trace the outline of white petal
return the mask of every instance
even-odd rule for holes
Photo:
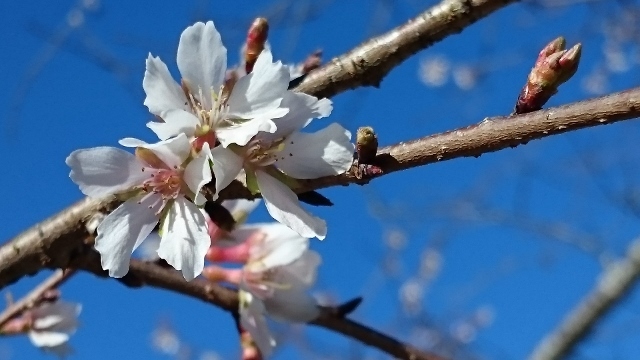
[[[300,179],[311,179],[344,173],[351,167],[353,158],[354,146],[350,141],[351,133],[338,124],[334,123],[324,129],[312,134],[296,132],[286,139],[284,149],[280,152],[275,165],[289,176]]]
[[[287,321],[302,322],[307,322],[312,320],[319,316],[319,309],[317,306],[317,301],[307,293],[307,289],[315,283],[317,268],[321,261],[319,254],[313,251],[305,251],[297,260],[292,263],[277,269],[273,275],[272,281],[286,286],[276,290],[271,298],[265,299],[264,303],[268,313],[275,318]]]
[[[35,346],[40,347],[55,347],[67,342],[69,339],[69,334],[62,332],[36,331],[30,331],[28,334],[31,341]]]
[[[190,154],[191,150],[191,145],[186,135],[182,133],[175,137],[152,144],[147,144],[140,147],[142,147],[150,150],[161,160],[168,166],[171,168],[176,167],[180,167]]]
[[[267,313],[275,319],[290,322],[305,323],[314,320],[321,314],[316,300],[303,289],[294,287],[276,290],[273,296],[265,299],[264,303]]]
[[[173,110],[169,110],[162,113],[163,122],[157,121],[150,121],[145,125],[157,135],[159,139],[164,140],[182,133],[186,134],[188,136],[193,136],[196,126],[201,122],[195,115],[190,112],[180,109]]]
[[[100,253],[102,268],[109,271],[109,276],[118,278],[122,277],[128,272],[131,255],[135,249],[136,245],[141,243],[151,232],[159,220],[156,214],[157,208],[149,208],[158,199],[153,196],[149,196],[146,200],[139,203],[141,197],[129,199],[104,219],[97,228],[98,235],[95,241],[95,248]]]
[[[284,115],[287,111],[287,109],[279,108],[275,108],[260,114],[261,117],[252,119],[244,122],[242,124],[230,127],[220,128],[216,132],[218,139],[223,147],[227,147],[231,144],[237,144],[244,147],[251,139],[253,137],[260,132],[272,133],[276,131],[276,124],[270,119]]]
[[[133,148],[148,145],[148,143],[140,139],[127,137],[119,140],[118,143],[123,146]]]
[[[316,252],[312,250],[307,250],[294,262],[285,267],[283,273],[287,281],[294,283],[299,287],[308,288],[315,284],[317,275],[317,269],[322,261],[320,255]]]
[[[67,332],[67,333],[75,331],[77,324],[77,316],[81,310],[81,306],[82,305],[59,300],[54,303],[45,303],[41,305],[33,310],[34,318],[34,328],[38,330],[47,330]]]
[[[271,336],[264,314],[265,311],[263,303],[248,292],[240,290],[238,295],[242,298],[239,309],[240,317],[240,321],[242,328],[249,332],[253,340],[258,347],[263,358],[267,358],[271,355],[272,351],[276,344],[275,339]]]
[[[183,178],[188,187],[195,195],[194,201],[196,205],[202,205],[206,200],[200,191],[204,185],[209,183],[212,179],[211,167],[209,161],[212,157],[211,151],[207,142],[205,143],[200,152],[186,167],[184,173]]]
[[[237,231],[247,231],[251,232],[260,231],[266,235],[264,242],[260,245],[253,248],[250,261],[258,260],[262,271],[276,267],[287,265],[295,261],[308,249],[309,243],[308,239],[301,236],[296,232],[284,225],[279,223],[261,223],[241,226]],[[235,230],[232,235],[236,234]]]
[[[226,200],[222,202],[222,206],[224,206],[232,215],[236,221],[236,222],[243,223],[251,212],[253,212],[260,203],[261,199],[248,200],[246,199],[234,199],[232,200]]]
[[[289,76],[288,71],[284,65],[280,62],[273,63],[271,52],[266,49],[261,52],[257,59],[252,73],[239,79],[232,91],[228,101],[229,109],[229,113],[237,117],[245,119],[249,119],[260,116],[266,111],[279,107],[286,92],[289,82]]]
[[[257,182],[269,213],[274,219],[284,224],[302,236],[307,238],[316,237],[321,240],[325,238],[327,229],[325,221],[310,214],[302,208],[296,195],[291,189],[281,182],[262,171],[256,171]]]
[[[288,91],[287,92],[280,106],[290,109],[288,113],[282,117],[274,120],[278,130],[272,135],[274,139],[285,137],[303,128],[314,118],[322,118],[330,115],[332,108],[332,102],[328,99],[324,98],[319,100],[316,97],[305,94]]]
[[[175,109],[185,109],[187,105],[187,99],[181,87],[174,81],[166,65],[159,57],[153,57],[150,53],[146,61],[146,68],[143,81],[143,86],[146,96],[144,103],[148,108],[151,113],[159,116],[165,111]]]
[[[191,281],[201,273],[204,267],[204,258],[211,243],[207,230],[205,218],[195,204],[182,197],[178,197],[174,202],[162,223],[162,236],[158,252],[159,257],[165,260],[170,265],[177,270],[181,270],[184,278],[188,281]]]
[[[73,182],[77,184],[85,195],[93,197],[100,197],[128,190],[137,185],[139,185],[149,176],[142,171],[143,165],[134,155],[121,149],[110,147],[95,147],[97,148],[82,149],[72,152],[66,159],[66,164],[71,168],[70,177]]]
[[[205,23],[199,22],[185,29],[181,35],[177,53],[177,64],[182,76],[187,82],[192,92],[197,96],[201,90],[203,95],[199,100],[204,104],[206,109],[211,109],[211,91],[217,92],[223,83],[227,65],[227,51],[222,43],[221,38],[212,21]]]
[[[216,193],[214,198],[217,198],[218,194],[232,182],[239,174],[243,166],[243,159],[232,151],[228,149],[218,146],[211,151],[213,165],[212,168],[215,178],[215,183]]]

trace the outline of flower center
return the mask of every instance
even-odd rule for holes
[[[150,178],[143,182],[142,186],[142,190],[148,193],[138,202],[141,203],[150,198],[155,197],[155,201],[148,208],[156,208],[159,204],[158,213],[162,210],[168,202],[175,199],[181,195],[183,183],[181,171],[175,168],[173,169],[165,169],[145,168],[145,170],[151,170]]]
[[[269,142],[258,139],[252,139],[246,146],[245,160],[253,166],[264,167],[269,166],[276,162],[278,153],[283,149],[284,144],[280,142]]]
[[[206,132],[213,132],[218,128],[236,125],[236,122],[228,116],[229,107],[227,103],[231,90],[230,85],[223,85],[217,93],[212,89],[210,89],[210,105],[200,100],[205,99],[205,90],[199,88],[197,96],[192,93],[188,85],[183,80],[182,87],[192,111],[200,120],[200,124],[199,129],[202,134],[206,128]]]

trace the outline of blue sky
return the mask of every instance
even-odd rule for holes
[[[336,205],[312,210],[329,222],[329,236],[322,242],[314,240],[311,246],[324,256],[317,289],[339,302],[363,295],[366,301],[352,316],[369,325],[424,346],[430,325],[448,334],[480,309],[489,309],[494,318],[489,326],[478,329],[475,339],[464,346],[465,351],[492,359],[517,359],[525,357],[533,347],[591,287],[602,268],[594,256],[539,233],[545,225],[562,223],[581,239],[592,237],[613,255],[621,256],[627,243],[638,234],[637,219],[609,196],[638,185],[637,124],[633,121],[550,138],[475,159],[459,159],[385,176],[364,187],[352,186],[322,190]],[[82,195],[70,179],[63,159],[76,148],[111,145],[127,135],[153,141],[155,136],[143,125],[151,118],[142,103],[144,96],[141,85],[147,53],[159,55],[176,75],[175,52],[181,31],[196,20],[214,20],[229,51],[230,63],[235,63],[248,25],[255,16],[264,15],[272,20],[270,39],[275,58],[298,63],[314,50],[322,47],[325,61],[354,47],[367,38],[398,25],[436,1],[235,1],[231,2],[195,1],[159,5],[154,1],[107,2],[79,17],[77,2],[36,0],[0,4],[0,79],[5,89],[0,100],[2,127],[0,146],[3,164],[0,242],[80,199]],[[514,5],[415,56],[391,72],[378,89],[360,89],[336,96],[331,119],[354,131],[360,125],[374,126],[383,146],[475,123],[486,116],[508,115],[540,47],[560,34],[570,43],[583,42],[583,59],[577,75],[548,103],[548,107],[595,96],[587,80],[596,81],[599,69],[607,69],[607,92],[638,85],[638,47],[622,41],[619,47],[629,66],[622,72],[603,51],[617,45],[603,31],[624,20],[613,2],[545,9],[529,4]],[[62,287],[65,300],[82,302],[81,327],[71,340],[77,359],[168,359],[151,346],[151,333],[166,320],[192,350],[190,359],[204,359],[201,354],[213,350],[225,359],[237,357],[238,339],[231,318],[222,311],[179,295],[149,288],[135,290],[81,273]],[[600,359],[637,357],[640,347],[638,336],[628,335],[639,326],[638,295],[635,291],[579,350],[579,354]],[[309,350],[335,358],[386,357],[326,331],[312,328],[301,338],[287,341],[275,358],[309,357]],[[441,267],[419,302],[423,310],[417,315],[404,313],[398,291],[416,276],[426,248],[442,258]],[[462,90],[449,75],[441,86],[428,86],[419,75],[421,66],[435,58],[443,61],[453,70],[466,66],[481,73],[472,89]],[[26,337],[0,340],[0,359],[49,359],[29,344]],[[462,220],[461,201],[485,209],[481,220]],[[26,292],[44,276],[44,272],[8,288],[16,298]],[[398,251],[384,244],[392,233],[406,240]],[[261,207],[250,220],[263,221],[270,219]]]

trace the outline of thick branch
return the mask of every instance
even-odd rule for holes
[[[132,287],[150,286],[164,289],[188,296],[216,306],[233,313],[237,313],[238,307],[238,295],[236,291],[206,280],[198,278],[190,282],[185,281],[180,272],[148,262],[132,259],[129,272],[121,281],[126,285]],[[426,353],[382,333],[376,331],[352,320],[346,318],[331,308],[323,308],[321,315],[313,324],[336,332],[355,339],[400,359],[429,360],[442,360],[442,358],[432,354]],[[73,260],[73,265],[101,277],[108,278],[108,274],[101,269],[99,255],[94,250],[88,250],[85,254]]]
[[[378,86],[386,74],[392,69],[419,51],[426,48],[452,34],[459,33],[467,26],[501,8],[519,0],[444,0],[403,25],[396,28],[378,37],[370,39],[342,56],[333,59],[330,63],[310,73],[303,83],[294,90],[311,94],[320,97],[330,97],[346,90],[362,86]]]
[[[358,178],[353,170],[338,176],[300,181],[301,187],[294,190],[301,192],[333,186],[367,182],[373,178],[394,172],[441,161],[470,156],[478,157],[482,154],[520,145],[532,140],[579,129],[640,117],[640,87],[630,90],[546,110],[515,116],[488,118],[478,124],[404,143],[397,144],[380,149],[376,159],[379,173]],[[119,203],[113,199],[98,200],[85,199],[26,231],[0,247],[0,289],[25,275],[35,273],[47,263],[56,268],[69,268],[70,260],[89,235],[85,223],[98,212],[107,212]],[[236,181],[220,193],[222,199],[254,197],[240,182]]]
[[[0,247],[0,289],[26,275],[34,274],[44,267],[63,268],[68,268],[72,257],[82,250],[85,240],[90,236],[87,226],[91,219],[98,214],[113,210],[118,203],[113,199],[100,200],[85,198],[57,214],[33,226]]]
[[[584,337],[589,334],[598,321],[602,319],[617,304],[628,294],[632,286],[640,276],[640,237],[632,242],[628,249],[626,257],[610,266],[604,271],[594,287],[586,297],[569,313],[558,327],[549,334],[540,342],[531,355],[530,359],[535,360],[559,359],[569,354]]]

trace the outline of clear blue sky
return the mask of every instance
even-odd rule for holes
[[[592,285],[601,268],[593,256],[541,235],[522,229],[521,223],[500,224],[452,219],[447,207],[463,197],[519,218],[532,218],[544,225],[556,220],[570,225],[583,239],[593,235],[614,255],[621,255],[627,242],[638,234],[638,221],[603,194],[638,184],[637,122],[624,123],[560,136],[473,159],[459,159],[390,175],[363,187],[334,188],[323,191],[336,205],[312,210],[328,221],[329,233],[323,243],[314,239],[312,247],[324,256],[317,289],[340,301],[363,295],[365,303],[353,314],[355,318],[404,340],[425,341],[418,330],[432,324],[447,333],[461,320],[488,306],[495,312],[493,324],[481,329],[465,350],[494,359],[522,359]],[[0,243],[82,197],[70,179],[63,159],[76,148],[111,145],[127,135],[153,141],[155,136],[143,125],[151,118],[142,103],[144,96],[141,86],[147,52],[161,56],[176,76],[175,52],[181,31],[196,20],[214,20],[234,64],[249,23],[258,14],[272,19],[270,39],[275,59],[297,63],[313,50],[323,48],[325,61],[346,51],[367,38],[400,24],[436,1],[200,1],[160,4],[154,1],[104,2],[97,11],[85,13],[82,25],[69,31],[68,22],[79,21],[76,1],[6,1],[0,7],[0,81],[5,88],[0,99],[0,153],[3,160]],[[360,125],[371,125],[377,130],[382,146],[478,122],[486,116],[508,115],[540,47],[558,35],[565,35],[569,43],[584,42],[583,61],[575,79],[564,85],[548,105],[557,105],[594,96],[583,87],[583,80],[604,66],[602,20],[615,15],[618,8],[610,3],[542,11],[533,5],[514,5],[421,53],[391,72],[379,89],[360,89],[334,97],[335,109],[331,119],[354,131]],[[203,359],[200,354],[212,349],[224,358],[237,358],[238,340],[232,320],[226,313],[195,300],[149,288],[135,290],[82,273],[62,288],[65,300],[82,302],[81,327],[71,340],[77,359],[167,359],[151,347],[151,332],[166,319],[192,351],[191,359]],[[594,359],[635,358],[640,352],[640,340],[632,334],[640,323],[636,291],[578,352]],[[443,258],[442,268],[422,299],[423,314],[412,317],[403,314],[398,298],[399,286],[416,276],[424,249],[434,247]],[[483,72],[473,90],[462,90],[451,81],[439,87],[425,85],[418,75],[422,60],[440,56],[455,66],[468,65]],[[323,330],[311,329],[307,334],[311,349],[335,357],[385,356]],[[638,85],[638,47],[621,46],[630,63],[628,71],[609,74],[608,91]],[[25,337],[0,341],[0,359],[46,359]],[[298,340],[288,342],[275,357],[281,359],[307,357]],[[391,230],[406,235],[406,246],[395,255],[383,241]],[[40,274],[9,287],[17,298],[44,277]],[[583,159],[595,162],[597,177],[587,175]],[[269,220],[261,207],[250,220]],[[385,272],[383,264],[399,266],[394,273]]]

